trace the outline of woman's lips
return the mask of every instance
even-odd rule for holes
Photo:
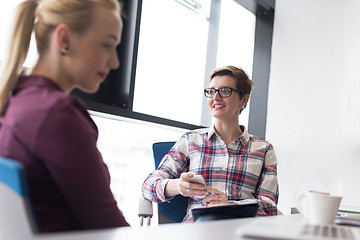
[[[225,105],[221,104],[214,104],[213,107],[214,108],[216,109],[225,107]]]
[[[105,79],[107,76],[107,74],[102,72],[98,72],[98,74],[102,80],[106,80]]]

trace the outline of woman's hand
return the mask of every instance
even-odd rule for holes
[[[208,192],[205,185],[200,184],[196,183],[190,183],[188,179],[194,176],[196,174],[192,172],[181,173],[180,178],[176,179],[169,180],[165,187],[165,193],[166,197],[171,197],[180,194],[183,196],[187,197],[196,196],[204,196],[209,193]]]
[[[206,206],[206,205],[211,206],[220,204],[224,204],[228,203],[228,202],[227,198],[225,194],[219,190],[215,188],[211,187],[208,186],[207,189],[208,192],[213,193],[211,194],[206,196],[202,201],[203,205]]]
[[[179,192],[180,194],[186,197],[197,196],[204,196],[208,193],[205,185],[197,183],[190,183],[188,179],[196,175],[195,174],[194,172],[188,172],[186,173],[182,173],[180,177],[180,181]]]

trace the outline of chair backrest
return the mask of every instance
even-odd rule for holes
[[[31,239],[34,234],[38,232],[33,214],[32,214],[27,185],[24,168],[21,163],[8,159],[0,157],[0,239],[11,239],[16,240]]]
[[[188,204],[188,198],[178,195],[172,199],[169,203],[165,202],[158,204],[159,219],[159,223],[182,222],[187,210]],[[168,153],[171,148],[176,142],[158,142],[153,144],[153,152],[155,163],[155,168],[157,168],[163,157]]]

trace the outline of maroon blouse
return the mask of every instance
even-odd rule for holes
[[[6,109],[0,118],[0,156],[11,158],[21,162],[25,167],[33,209],[41,232],[64,231],[129,226],[122,213],[119,209],[110,188],[110,176],[107,168],[96,145],[98,134],[98,130],[83,104],[76,98],[63,92],[53,81],[41,76],[21,76]]]

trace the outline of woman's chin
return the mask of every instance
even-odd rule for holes
[[[83,87],[79,87],[80,90],[86,93],[92,94],[97,92],[99,90],[100,84],[95,85],[97,86],[89,86]]]

